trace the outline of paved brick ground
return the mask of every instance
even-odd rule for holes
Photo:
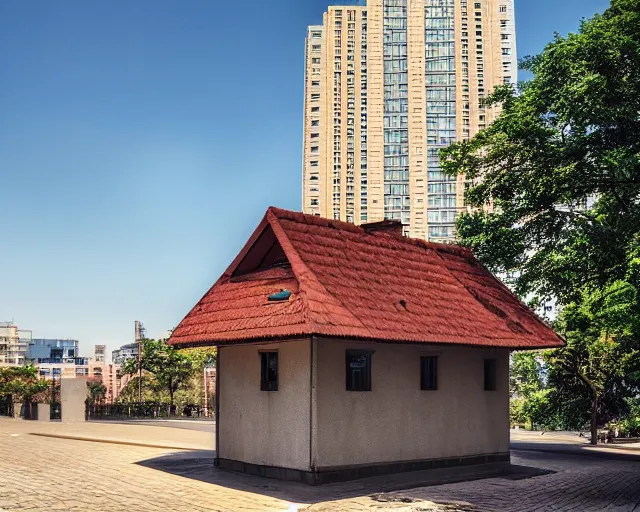
[[[640,511],[640,461],[605,459],[598,457],[577,456],[558,453],[547,453],[527,451],[512,452],[512,463],[551,470],[556,473],[517,480],[497,478],[454,484],[418,488],[398,494],[418,499],[439,500],[454,500],[471,503],[479,510],[514,511],[514,512],[571,510],[576,512],[601,511]]]
[[[0,510],[69,511],[115,511],[134,510],[142,512],[159,510],[200,511],[288,511],[329,512],[384,511],[405,512],[457,510],[504,511],[572,510],[577,512],[603,510],[640,511],[640,459],[622,460],[623,455],[609,454],[589,457],[532,451],[514,451],[512,458],[513,464],[549,470],[553,473],[522,479],[496,478],[379,494],[382,489],[366,482],[355,482],[316,487],[266,480],[213,470],[211,464],[210,437],[197,437],[203,433],[159,427],[128,425],[123,426],[86,424],[37,426],[32,422],[0,419]],[[126,438],[187,444],[202,447],[201,451],[181,451],[40,437],[28,435],[35,429],[48,432],[57,431],[95,437],[108,431],[113,439]]]

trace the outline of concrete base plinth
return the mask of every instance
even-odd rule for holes
[[[21,417],[22,403],[14,402],[13,405],[13,417],[17,419],[21,419]]]
[[[85,402],[87,395],[87,381],[84,379],[63,379],[61,381],[61,388],[60,392],[61,400],[61,419],[63,422],[74,421],[85,421]]]
[[[46,421],[46,422],[50,421],[51,412],[51,408],[50,404],[38,404],[37,407],[38,421]]]

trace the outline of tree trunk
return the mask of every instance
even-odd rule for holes
[[[591,417],[591,442],[592,446],[597,444],[597,418],[598,400],[598,396],[594,395],[592,406]]]
[[[170,400],[170,416],[174,416],[176,412],[174,402],[174,390],[171,381],[169,386]]]

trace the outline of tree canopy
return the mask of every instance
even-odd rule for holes
[[[584,286],[603,288],[617,281],[638,283],[640,259],[640,115],[640,0],[613,0],[610,9],[581,24],[578,33],[555,37],[540,55],[524,59],[521,67],[533,73],[533,78],[522,85],[519,94],[510,86],[499,87],[488,101],[491,108],[502,108],[501,115],[488,127],[470,140],[456,143],[443,151],[443,169],[450,174],[465,174],[470,185],[466,192],[466,201],[473,211],[460,217],[457,228],[460,238],[494,271],[518,271],[517,290],[523,295],[532,292],[545,296],[554,296],[563,303],[578,300]]]
[[[148,339],[142,341],[141,364],[142,370],[154,375],[153,385],[168,392],[170,399],[170,403],[173,407],[175,394],[182,385],[190,380],[195,370],[195,365],[192,357],[167,344],[166,340],[152,340]],[[137,359],[131,359],[122,366],[122,373],[134,375],[138,372],[138,363]]]
[[[97,380],[91,379],[87,381],[88,394],[87,401],[90,403],[98,403],[104,401],[107,393],[107,389],[105,385],[101,382]]]
[[[44,379],[40,379],[36,368],[31,365],[18,367],[8,367],[0,368],[0,396],[10,396],[14,402],[29,402],[39,398],[48,391],[48,384]]]
[[[488,99],[489,108],[501,109],[497,120],[470,140],[456,143],[442,151],[442,167],[449,175],[465,174],[468,185],[464,196],[469,210],[458,218],[457,231],[461,244],[468,246],[494,272],[515,274],[515,292],[535,302],[555,297],[562,310],[556,329],[568,340],[567,348],[545,356],[549,367],[548,398],[556,412],[575,425],[591,417],[592,426],[630,411],[629,400],[640,393],[640,147],[640,0],[614,0],[604,13],[582,21],[578,32],[564,37],[557,34],[540,55],[524,59],[521,66],[534,76],[516,90],[507,85],[498,88]]]

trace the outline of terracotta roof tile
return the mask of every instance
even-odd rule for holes
[[[262,222],[229,268],[174,330],[170,343],[184,345],[196,343],[217,344],[269,340],[311,335],[365,339],[374,341],[458,344],[516,349],[561,347],[564,343],[548,326],[517,299],[506,287],[480,264],[467,249],[406,238],[383,231],[367,232],[365,228],[337,221],[269,207]],[[288,301],[270,303],[268,296],[283,289],[293,292]]]

